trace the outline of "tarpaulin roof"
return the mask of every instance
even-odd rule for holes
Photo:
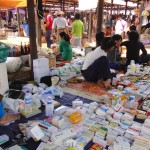
[[[5,7],[27,7],[27,0],[0,0],[0,8]],[[36,0],[34,0],[34,1],[35,1]]]

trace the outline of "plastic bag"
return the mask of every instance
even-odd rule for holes
[[[21,59],[19,58],[21,57],[8,57],[6,63],[8,73],[12,73],[17,71],[20,67],[22,63]]]

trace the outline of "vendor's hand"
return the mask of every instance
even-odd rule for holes
[[[102,82],[103,86],[108,90],[112,88],[111,83],[110,85],[111,81],[112,80],[108,79],[107,80]]]

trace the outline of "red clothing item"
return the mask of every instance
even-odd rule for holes
[[[110,31],[107,29],[106,28],[105,35],[105,36],[109,36],[110,35]]]
[[[46,30],[51,29],[52,29],[53,19],[51,15],[49,13],[46,17],[46,23],[49,22],[49,24],[46,28]]]

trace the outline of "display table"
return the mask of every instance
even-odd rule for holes
[[[18,126],[18,124],[22,123],[26,123],[31,120],[43,120],[47,118],[45,115],[45,108],[43,105],[40,109],[42,110],[42,113],[39,114],[29,118],[28,119],[23,117],[19,120],[15,121],[15,122],[10,124],[7,126],[0,126],[0,135],[1,135],[5,134],[9,136],[10,140],[10,141],[6,143],[1,146],[3,148],[7,148],[16,144],[21,145],[28,149],[29,150],[36,150],[39,145],[42,142],[40,141],[36,142],[31,138],[24,143],[23,140],[23,134],[20,138],[20,140],[16,138],[18,136],[16,135],[22,134],[19,129]],[[92,102],[91,100],[81,97],[66,93],[65,93],[63,97],[61,98],[56,97],[56,99],[54,99],[62,104],[60,105],[72,106],[72,101],[73,101],[78,98],[80,98],[84,103],[88,103]],[[87,148],[84,149],[87,150],[89,149],[88,145]]]

